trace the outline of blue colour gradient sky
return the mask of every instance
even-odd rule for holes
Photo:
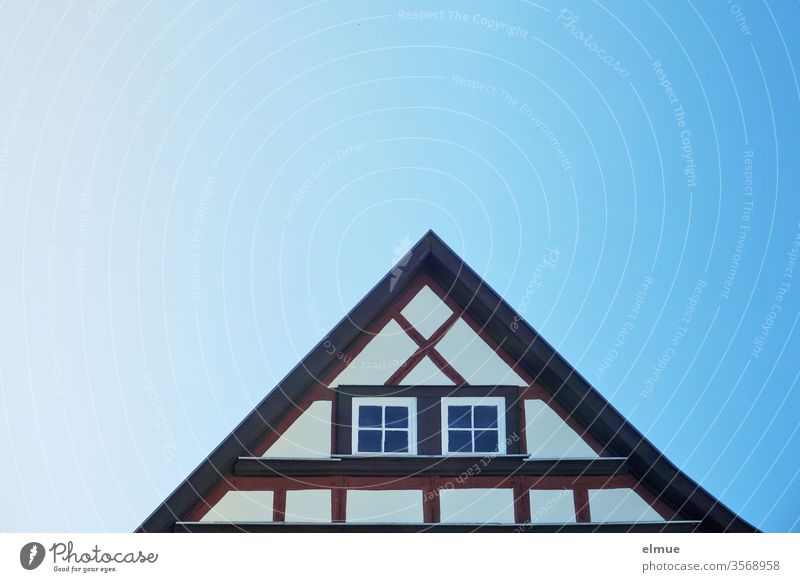
[[[678,466],[751,523],[768,531],[800,531],[800,334],[800,273],[799,124],[797,3],[744,1],[538,2],[149,2],[87,0],[57,3],[7,2],[0,7],[0,447],[4,469],[0,521],[2,531],[128,531],[133,530],[306,352],[386,273],[407,247],[432,228]]]

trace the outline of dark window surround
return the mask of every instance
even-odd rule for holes
[[[333,454],[342,455],[352,455],[352,397],[412,397],[417,399],[417,455],[442,455],[441,418],[441,397],[480,397],[487,396],[504,397],[506,402],[505,418],[506,432],[507,445],[506,454],[520,454],[519,412],[522,402],[519,396],[520,387],[514,386],[386,386],[345,385],[337,387],[336,449]]]

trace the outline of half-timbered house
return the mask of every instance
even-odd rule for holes
[[[268,395],[168,498],[139,527],[141,532],[266,531],[442,531],[595,532],[599,531],[674,532],[741,532],[756,531],[670,462],[434,233],[430,231],[369,293]]]

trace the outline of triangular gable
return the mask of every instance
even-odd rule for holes
[[[531,413],[543,428],[559,419],[550,416],[554,409],[570,419],[571,428],[558,425],[539,441],[557,456],[587,456],[595,453],[580,436],[586,436],[609,456],[624,458],[647,495],[680,511],[686,518],[699,520],[701,531],[755,531],[753,527],[730,511],[669,462],[501,298],[430,230],[401,261],[402,266],[389,272],[349,314],[287,375],[211,454],[136,530],[144,532],[171,532],[176,521],[186,521],[198,505],[211,504],[208,495],[233,473],[235,461],[265,448],[265,436],[289,429],[289,411],[304,411],[307,416],[314,405],[308,395],[330,400],[332,387],[351,384],[356,376],[359,384],[504,384],[514,386],[535,385],[541,405],[531,404]],[[433,288],[446,289],[446,304],[439,305]]]

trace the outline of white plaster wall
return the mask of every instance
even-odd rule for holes
[[[273,521],[273,503],[274,495],[272,491],[229,491],[199,520],[203,522],[212,521],[224,521],[228,522],[245,521],[256,521],[269,522]]]
[[[436,345],[435,347],[453,368],[461,374],[469,384],[478,385],[490,385],[499,384],[523,386],[527,385],[494,351],[488,344],[475,333],[463,319],[459,319]]]
[[[328,386],[333,387],[343,384],[348,385],[380,385],[385,383],[400,366],[416,351],[417,345],[399,325],[395,320],[390,320],[368,343],[364,348]]]
[[[527,452],[534,458],[594,458],[599,455],[548,405],[543,400],[532,399],[524,401],[525,413]]]
[[[442,489],[440,493],[440,517],[442,523],[514,523],[514,498],[512,489]]]
[[[317,401],[312,403],[277,441],[264,453],[262,457],[271,457],[314,458],[329,457],[331,453],[331,427],[332,405],[331,401]]]
[[[530,491],[531,523],[572,523],[576,522],[576,516],[573,491],[565,489],[551,490],[536,489]]]
[[[428,356],[421,360],[401,382],[404,385],[455,385],[436,365]]]
[[[384,490],[378,491],[356,490],[347,491],[346,522],[395,523],[423,523],[423,494],[421,490]]]
[[[662,517],[643,499],[636,492],[629,488],[589,490],[589,505],[592,522],[608,522],[621,521],[625,522],[638,521],[664,521]]]
[[[452,311],[428,286],[424,286],[406,306],[401,312],[404,317],[409,321],[420,334],[427,339],[452,315]]]
[[[330,490],[325,490],[315,489],[313,490],[289,490],[286,494],[286,501],[285,522],[332,522],[332,499]]]

